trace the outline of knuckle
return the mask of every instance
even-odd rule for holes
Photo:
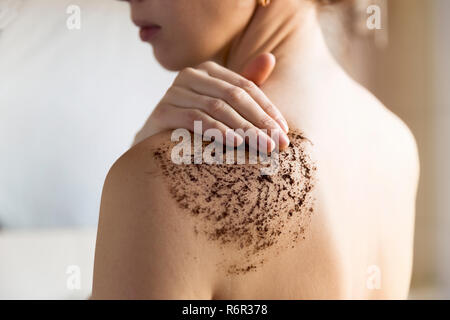
[[[249,122],[245,120],[240,120],[242,121],[239,121],[237,125],[238,125],[236,129],[241,129],[245,132],[243,133],[247,132],[253,128],[253,127]]]
[[[179,74],[180,77],[187,77],[191,76],[195,73],[195,69],[191,67],[187,67],[183,69],[182,69]]]
[[[213,119],[209,124],[209,128],[215,129],[220,131],[224,133],[225,133],[224,125],[219,121],[215,119]]]
[[[264,110],[264,111],[270,115],[277,115],[278,113],[275,107],[270,103],[266,103],[262,106]]]
[[[188,109],[186,112],[185,117],[186,121],[191,125],[193,125],[194,121],[201,121],[203,115],[201,111],[197,109]]]
[[[267,105],[263,107],[264,111],[270,116],[274,123],[274,124],[278,123],[285,122],[285,120],[282,115],[278,108],[273,105],[274,104],[268,103]]]
[[[255,90],[256,86],[253,82],[246,79],[240,79],[238,85],[239,87],[248,92],[251,92]]]
[[[164,105],[160,105],[154,109],[151,116],[156,120],[160,120],[163,119],[165,114],[167,113],[166,108],[164,108]]]
[[[215,64],[214,62],[210,61],[205,61],[198,65],[198,68],[201,69],[207,70],[213,68]]]
[[[218,99],[212,98],[210,99],[208,99],[207,104],[207,106],[206,106],[208,110],[211,114],[221,113],[223,110],[225,106],[224,102]]]
[[[172,85],[169,89],[168,88],[163,98],[161,99],[163,100],[167,100],[174,96],[176,96],[178,88],[176,85]]]
[[[229,100],[233,102],[239,102],[243,97],[245,92],[242,88],[232,86],[226,89],[226,95]]]
[[[264,116],[260,119],[259,123],[264,127],[276,127],[276,123],[275,122],[271,117],[267,116]]]
[[[286,121],[282,116],[278,116],[276,117],[275,118],[276,122],[279,123],[284,123],[282,122],[286,123]]]

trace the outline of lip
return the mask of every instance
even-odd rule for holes
[[[140,28],[140,32],[139,32],[141,40],[145,42],[150,41],[152,40],[161,28],[160,26],[156,25],[149,25],[145,26],[141,26]]]

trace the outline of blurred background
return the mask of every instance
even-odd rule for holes
[[[137,28],[131,24],[127,4],[110,0],[0,0],[0,299],[82,299],[88,297],[91,287],[96,230],[102,185],[110,166],[130,145],[134,136],[171,83],[176,74],[165,71],[153,59],[150,46],[139,41]],[[329,45],[336,58],[352,76],[372,92],[389,108],[404,120],[415,135],[419,148],[421,164],[421,177],[417,202],[414,267],[410,299],[450,299],[450,77],[450,0],[352,0],[324,9],[320,19],[334,22],[323,29]],[[381,29],[368,29],[366,21],[375,12],[366,10],[372,5],[380,7]]]

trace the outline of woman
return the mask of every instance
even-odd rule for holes
[[[136,138],[136,145],[117,161],[108,174],[103,191],[94,270],[93,298],[208,299],[341,299],[407,298],[411,273],[415,202],[419,170],[415,140],[406,126],[367,91],[352,80],[334,60],[325,43],[318,21],[322,3],[311,0],[172,0],[135,0],[130,2],[133,22],[140,27],[141,38],[152,45],[155,57],[167,69],[181,71]],[[171,129],[184,128],[193,130],[193,120],[202,120],[204,130],[215,127],[225,134],[227,129],[253,129],[259,133],[258,147],[266,144],[270,150],[279,145],[282,169],[291,168],[292,174],[279,174],[263,179],[250,166],[222,171],[206,164],[182,170],[163,159],[168,150],[161,146],[170,141]],[[257,198],[257,217],[263,216],[264,228],[254,222],[255,206],[249,206]],[[220,205],[232,210],[227,216],[213,216]],[[225,143],[236,145],[242,142],[242,137],[234,136]],[[290,197],[272,198],[274,190],[287,193]],[[287,207],[300,198],[301,206],[292,211]],[[231,187],[223,182],[231,177],[236,181]],[[279,132],[279,139],[271,139],[271,132]],[[233,201],[218,202],[226,196]],[[261,194],[265,194],[264,204],[260,204]],[[238,192],[232,190],[235,185],[241,186]],[[183,214],[190,208],[193,214]],[[262,238],[266,247],[259,245]]]

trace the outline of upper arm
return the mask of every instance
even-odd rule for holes
[[[173,299],[201,299],[209,297],[208,290],[201,284],[208,279],[200,274],[199,265],[203,262],[195,260],[197,247],[191,228],[187,228],[188,222],[177,218],[175,205],[169,199],[161,177],[161,172],[152,155],[152,143],[151,139],[127,152],[114,164],[105,180],[102,197],[94,266],[93,299],[120,298]],[[208,268],[203,266],[203,273]]]

